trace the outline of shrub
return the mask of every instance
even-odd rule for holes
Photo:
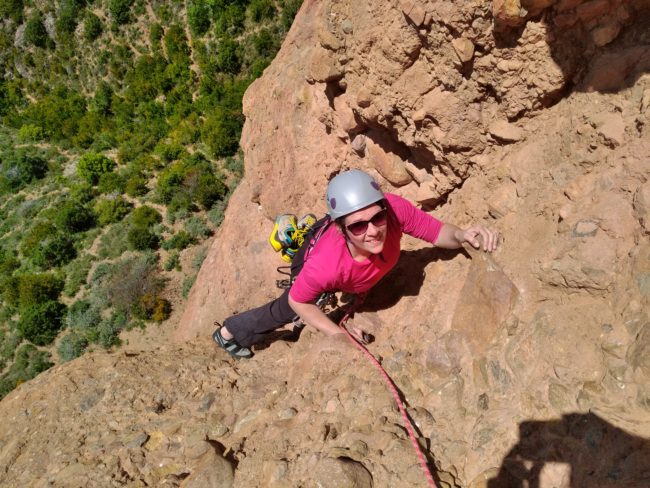
[[[79,290],[82,284],[86,284],[88,274],[95,258],[92,254],[87,254],[69,263],[66,269],[66,282],[63,291],[67,297],[73,297]]]
[[[201,36],[207,32],[210,26],[210,9],[205,0],[190,0],[187,5],[187,16],[189,25],[193,36]]]
[[[185,230],[193,239],[198,240],[209,237],[213,234],[212,230],[208,227],[202,219],[198,217],[191,217],[185,224]]]
[[[106,274],[99,280],[98,285],[104,289],[109,300],[110,305],[128,314],[132,312],[141,296],[148,294],[157,296],[164,286],[156,271],[156,254],[142,254],[124,259],[110,266]]]
[[[207,145],[213,155],[218,158],[223,157],[230,156],[236,153],[239,147],[239,141],[243,124],[243,116],[225,112],[226,111],[218,110],[206,118],[201,128],[201,133],[202,139]]]
[[[71,199],[75,200],[82,204],[89,203],[95,197],[97,192],[94,189],[90,184],[84,182],[84,183],[74,185],[70,187],[70,195]]]
[[[0,248],[0,276],[4,277],[9,276],[20,266],[20,262],[17,257],[15,251],[7,250]]]
[[[176,220],[176,216],[181,215],[186,215],[196,210],[196,207],[193,202],[191,195],[184,191],[179,191],[172,199],[169,203],[167,207],[168,213],[172,219],[172,222]]]
[[[215,31],[217,35],[225,35],[223,34],[237,35],[243,31],[245,20],[245,5],[236,3],[234,2],[227,5],[225,3],[216,4],[215,19],[214,23],[215,27]]]
[[[70,0],[63,0],[60,4],[58,15],[56,22],[56,30],[59,37],[64,37],[73,34],[76,28],[79,9],[75,2]]]
[[[71,233],[81,232],[92,228],[95,224],[95,217],[91,210],[78,201],[71,199],[66,201],[58,207],[56,211],[55,222],[58,227],[62,230]]]
[[[13,359],[15,355],[16,349],[20,344],[23,339],[12,331],[5,332],[3,330],[2,339],[0,342],[0,358],[6,360]]]
[[[102,321],[90,337],[92,341],[98,343],[107,349],[120,344],[119,334],[126,326],[128,322],[128,318],[125,312],[121,311],[116,311],[108,318]]]
[[[68,87],[61,85],[53,88],[40,100],[27,106],[23,113],[23,119],[26,123],[30,123],[42,127],[48,137],[56,141],[63,140],[70,140],[76,136],[80,120],[86,115],[86,100],[81,94]]]
[[[223,221],[225,214],[226,205],[225,201],[218,201],[213,207],[207,214],[209,219],[215,227],[220,226]]]
[[[31,155],[24,151],[19,151],[4,157],[0,165],[1,172],[0,176],[3,176],[10,189],[16,190],[21,188],[35,180],[44,178],[48,170],[48,166],[46,160],[38,156]]]
[[[225,37],[220,42],[216,58],[216,62],[218,69],[222,72],[232,74],[236,74],[240,72],[242,64],[242,56],[241,58],[239,43],[230,37]]]
[[[16,299],[9,304],[16,306],[17,305],[23,308],[47,302],[56,300],[63,288],[63,280],[59,277],[49,273],[44,273],[40,274],[35,274],[23,275],[15,279]]]
[[[302,4],[303,0],[285,0],[282,7],[282,25],[287,32],[290,28],[296,15]]]
[[[23,142],[34,142],[42,140],[46,137],[45,131],[40,127],[36,125],[32,124],[27,124],[20,127],[18,134],[19,140]]]
[[[153,226],[158,223],[162,222],[162,217],[160,213],[153,208],[146,205],[143,205],[133,210],[129,219],[131,225],[139,227],[149,228]]]
[[[189,64],[189,55],[190,51],[184,29],[179,24],[173,24],[168,27],[167,31],[164,37],[164,43],[168,59],[173,63],[178,62],[183,65]]]
[[[194,238],[186,231],[182,230],[177,233],[173,235],[170,239],[163,243],[162,247],[166,250],[177,249],[175,250],[180,250],[184,249],[190,245],[194,243]]]
[[[205,247],[201,247],[197,252],[193,259],[192,264],[193,268],[197,270],[198,271],[201,267],[203,262],[207,256],[207,250]]]
[[[64,363],[81,356],[88,346],[88,339],[85,337],[74,332],[71,332],[62,338],[57,348],[57,351],[61,362]]]
[[[127,241],[131,249],[141,251],[152,249],[157,249],[159,245],[159,237],[149,230],[148,228],[136,226],[130,228],[127,235]]]
[[[96,89],[92,100],[89,107],[94,111],[105,116],[111,114],[112,110],[113,89],[104,81],[100,81]]]
[[[182,294],[183,298],[187,299],[191,290],[192,287],[196,279],[196,275],[192,276],[190,276],[186,278],[183,282],[182,287]]]
[[[10,18],[17,24],[21,22],[23,17],[23,13],[24,5],[23,0],[0,0],[0,18],[7,19],[5,18]]]
[[[140,298],[134,310],[135,317],[145,320],[152,320],[160,323],[168,318],[171,312],[171,304],[168,300],[152,294],[143,294]]]
[[[91,12],[87,12],[84,22],[84,37],[87,42],[92,42],[98,38],[102,33],[103,29],[101,19]]]
[[[175,268],[177,271],[181,271],[180,260],[180,256],[178,251],[172,251],[169,255],[162,268],[166,271],[170,271]]]
[[[95,205],[95,211],[99,225],[103,227],[108,224],[118,222],[121,220],[130,212],[132,205],[121,197],[112,198],[99,200]]]
[[[261,22],[262,20],[271,19],[275,16],[276,10],[274,4],[272,0],[252,0],[248,7],[248,10],[252,20],[255,22]]]
[[[48,35],[47,31],[43,22],[43,18],[41,13],[37,11],[28,20],[25,27],[24,36],[26,42],[36,47],[43,48],[51,46],[52,42]]]
[[[93,329],[97,327],[101,321],[101,312],[96,306],[85,300],[80,300],[75,302],[68,308],[64,323],[70,328],[79,331],[85,331]]]
[[[184,148],[180,143],[176,142],[169,142],[167,143],[159,143],[156,147],[155,151],[165,163],[168,163],[177,160],[182,155],[188,155]]]
[[[105,259],[115,258],[121,256],[128,248],[127,236],[128,232],[128,227],[122,223],[114,225],[107,229],[105,233],[100,238],[98,253],[98,257]]]
[[[147,179],[142,176],[135,175],[128,178],[125,184],[124,190],[126,194],[132,197],[136,197],[145,195],[149,190],[147,186]]]
[[[108,9],[111,16],[115,25],[120,25],[128,23],[130,20],[130,9],[135,0],[109,0],[108,5]]]
[[[62,319],[66,306],[56,301],[51,300],[45,302],[31,305],[27,307],[21,308],[20,318],[17,325],[17,329],[22,336],[34,344],[42,346],[50,344],[55,338],[62,324]]]
[[[114,172],[105,173],[100,176],[98,184],[98,189],[99,193],[104,194],[119,194],[124,193],[126,183],[125,178],[121,175]]]
[[[7,372],[0,377],[0,400],[21,383],[30,380],[53,365],[49,360],[50,354],[44,351],[40,351],[30,344],[25,344],[17,350],[14,362]]]
[[[38,246],[34,251],[31,256],[32,261],[38,266],[49,268],[61,266],[68,263],[76,257],[76,250],[70,236],[60,232],[57,233],[40,242]]]
[[[37,221],[30,230],[26,232],[19,247],[22,254],[26,257],[31,257],[35,250],[39,247],[40,243],[56,233],[56,227],[52,222],[46,221]]]
[[[154,48],[158,46],[159,42],[163,35],[163,29],[160,23],[155,23],[150,26],[149,37],[150,42]]]
[[[217,201],[223,198],[227,191],[226,186],[214,173],[211,163],[199,152],[174,163],[160,173],[157,184],[157,192],[161,201],[170,204],[168,210],[173,212],[180,209],[189,209],[194,200],[198,201],[204,208],[208,209]]]
[[[81,157],[77,165],[77,174],[86,181],[92,185],[96,185],[103,174],[111,172],[116,166],[115,162],[102,154],[92,153],[88,153]]]

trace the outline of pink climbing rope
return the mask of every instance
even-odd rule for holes
[[[396,402],[401,413],[410,439],[418,457],[419,461],[428,483],[431,488],[437,488],[418,442],[407,414],[406,410],[394,384],[378,360],[361,344],[352,336],[345,326],[345,324],[353,312],[348,312],[338,324],[343,330],[354,345],[369,358],[372,363],[377,367],[389,388]]]

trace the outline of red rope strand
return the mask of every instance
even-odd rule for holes
[[[368,357],[373,364],[377,367],[385,381],[395,400],[401,413],[410,439],[416,452],[419,461],[428,483],[431,488],[437,488],[425,459],[424,455],[420,447],[407,414],[406,410],[393,382],[377,359],[361,344],[356,340],[346,328],[345,324],[352,314],[348,311],[339,324],[348,337],[355,346]]]

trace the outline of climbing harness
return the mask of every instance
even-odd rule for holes
[[[420,447],[403,403],[392,380],[377,359],[357,340],[352,335],[347,329],[345,325],[349,318],[353,315],[354,311],[348,311],[339,323],[339,327],[344,331],[350,341],[376,366],[392,394],[402,415],[404,423],[413,446],[415,450],[422,469],[423,470],[429,486],[432,488],[437,488],[427,464],[423,453]]]

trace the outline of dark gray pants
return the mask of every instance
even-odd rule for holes
[[[288,303],[289,289],[285,289],[280,297],[260,307],[237,314],[226,319],[223,324],[234,337],[238,344],[245,347],[250,347],[264,339],[267,334],[293,321],[297,316]],[[291,281],[295,278],[303,267],[305,254],[311,240],[311,236],[305,239],[305,243],[295,255],[291,264]]]

